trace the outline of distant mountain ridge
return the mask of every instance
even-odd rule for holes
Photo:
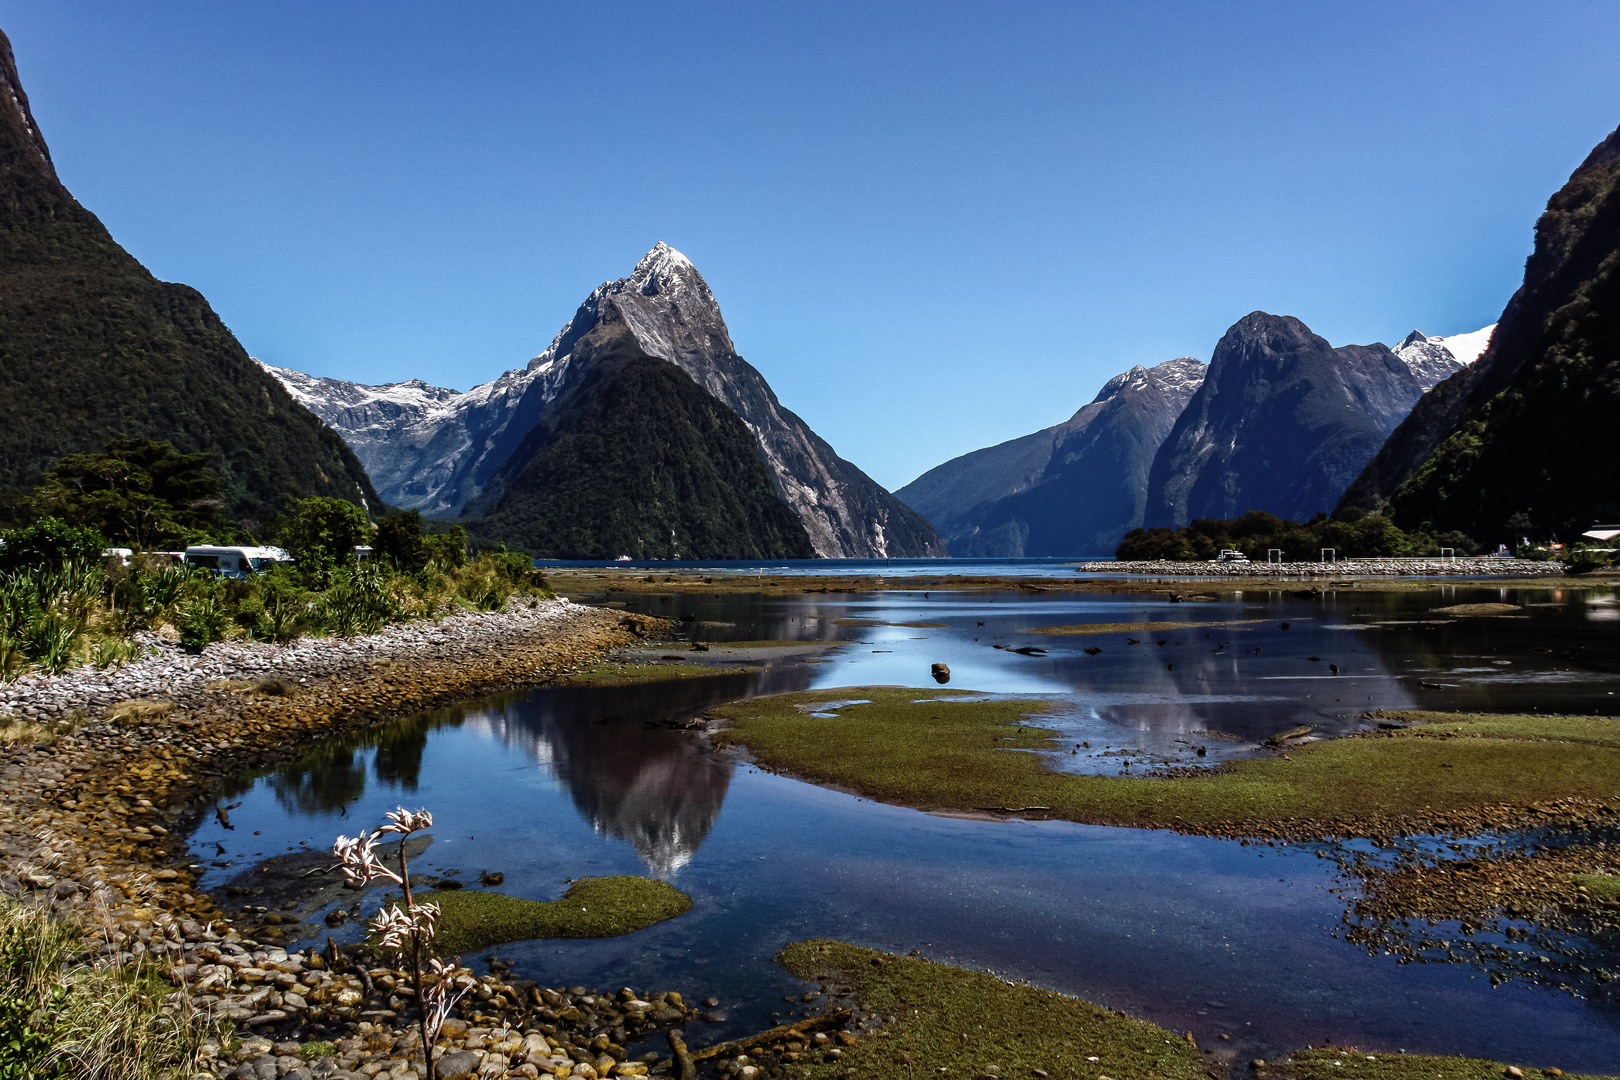
[[[437,517],[491,511],[526,462],[525,440],[590,367],[575,357],[577,345],[601,325],[621,325],[643,354],[676,365],[704,391],[731,409],[752,434],[777,496],[795,513],[817,554],[828,557],[944,556],[946,548],[926,521],[837,454],[798,417],[782,406],[762,376],[735,351],[718,305],[698,270],[679,252],[660,242],[639,262],[631,276],[597,286],[548,348],[525,366],[462,394],[412,382],[370,387],[269,367],[304,403],[342,434],[374,472],[387,501]]]
[[[264,522],[290,498],[321,495],[380,505],[364,469],[349,447],[254,363],[198,291],[154,278],[61,183],[19,80],[9,40],[0,32],[0,85],[12,106],[0,109],[0,488],[35,484],[45,469],[66,454],[99,448],[115,438],[145,438],[171,442],[183,452],[211,451],[231,515]]]
[[[1027,557],[1110,553],[1125,533],[1141,524],[1147,496],[1147,475],[1156,451],[1205,375],[1205,364],[1186,356],[1148,368],[1139,365],[1109,380],[1094,399],[1063,424],[947,461],[898,490],[896,495],[933,522],[957,557]]]
[[[1429,337],[1415,330],[1392,351],[1380,344],[1334,348],[1295,319],[1256,312],[1232,327],[1215,352],[1221,386],[1209,386],[1217,368],[1190,357],[1128,371],[1109,380],[1094,400],[1062,424],[949,460],[895,492],[934,524],[954,554],[967,557],[1079,556],[1111,552],[1125,533],[1135,528],[1204,516],[1234,517],[1250,508],[1305,518],[1331,508],[1338,492],[1424,392],[1474,362],[1495,327],[1447,337]]]
[[[1527,530],[1507,523],[1523,515],[1538,532],[1560,532],[1566,539],[1595,520],[1620,517],[1620,488],[1599,465],[1612,457],[1612,434],[1620,407],[1620,133],[1618,129],[1597,145],[1550,201],[1536,224],[1534,249],[1526,262],[1523,283],[1508,302],[1483,355],[1472,367],[1437,386],[1398,428],[1343,496],[1340,506],[1370,509],[1388,505],[1399,525],[1461,531],[1482,540],[1509,539]]]

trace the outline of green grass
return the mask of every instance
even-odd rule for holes
[[[864,1037],[836,1062],[800,1066],[801,1074],[813,1078],[856,1076],[924,1075],[948,1068],[947,1076],[976,1077],[988,1066],[998,1066],[1002,1077],[1026,1077],[1039,1068],[1055,1078],[1111,1077],[1117,1080],[1152,1075],[1165,1080],[1202,1080],[1208,1063],[1183,1037],[1148,1023],[1071,997],[1031,987],[1010,985],[991,975],[919,959],[889,955],[837,941],[813,940],[790,944],[777,959],[800,978],[852,989],[864,1008],[896,1018],[884,1028],[889,1037]]]
[[[895,1018],[882,1029],[887,1036],[864,1036],[835,1062],[797,1063],[792,1074],[812,1080],[843,1080],[847,1076],[981,1076],[993,1065],[1004,1078],[1028,1077],[1038,1068],[1055,1080],[1195,1080],[1223,1074],[1221,1066],[1200,1053],[1183,1036],[1142,1020],[1055,992],[1006,983],[994,976],[925,960],[882,953],[835,940],[817,939],[790,944],[776,959],[796,976],[853,994],[864,1009]],[[1370,1054],[1341,1046],[1302,1050],[1254,1071],[1259,1080],[1338,1080],[1351,1076],[1366,1080],[1502,1080],[1505,1064],[1479,1059],[1411,1054]],[[1569,1074],[1567,1080],[1602,1080]],[[1526,1077],[1542,1075],[1522,1065]]]
[[[1610,718],[1402,714],[1429,723],[1373,738],[1347,738],[1292,748],[1288,756],[1241,760],[1201,777],[1154,779],[1069,775],[1052,771],[1034,754],[1005,752],[1018,749],[1065,749],[1052,731],[1032,726],[1028,718],[1054,707],[1047,701],[967,700],[966,691],[842,688],[748,700],[713,710],[731,725],[714,736],[717,745],[744,744],[763,765],[882,800],[929,809],[968,811],[990,807],[1047,806],[1051,816],[1092,823],[1230,831],[1296,824],[1324,834],[1388,827],[1393,820],[1426,820],[1572,796],[1620,801],[1620,720]],[[870,702],[841,707],[828,719],[798,707],[851,698]]]
[[[1261,1070],[1257,1075],[1267,1080],[1340,1080],[1352,1076],[1359,1080],[1502,1080],[1505,1067],[1503,1063],[1483,1059],[1412,1054],[1370,1054],[1349,1048],[1325,1047],[1298,1052]],[[1563,1074],[1567,1080],[1603,1080],[1579,1074]],[[1527,1077],[1544,1075],[1526,1066],[1521,1068]]]
[[[1620,875],[1598,873],[1574,874],[1574,884],[1585,887],[1592,896],[1603,899],[1620,898]]]
[[[601,663],[562,677],[555,681],[560,685],[591,686],[620,686],[742,673],[761,670],[753,667],[725,667],[671,663],[661,664],[637,664]]]
[[[416,901],[436,903],[441,909],[434,952],[445,956],[469,953],[507,942],[545,938],[604,938],[625,935],[685,913],[692,905],[690,897],[664,881],[635,876],[578,879],[559,901],[535,901],[489,891],[473,890],[440,891],[418,895]]]

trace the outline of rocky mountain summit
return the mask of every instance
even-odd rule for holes
[[[1179,528],[1196,518],[1234,518],[1250,510],[1263,510],[1291,520],[1305,520],[1331,506],[1423,394],[1423,383],[1408,364],[1382,344],[1333,347],[1298,319],[1256,311],[1234,324],[1215,347],[1207,376],[1159,450],[1149,475],[1146,526]]]
[[[11,104],[0,110],[0,489],[30,486],[63,455],[98,449],[115,438],[167,440],[183,452],[208,451],[222,482],[229,514],[266,521],[289,498],[316,495],[379,503],[364,470],[351,449],[251,360],[202,295],[185,285],[160,281],[116,242],[95,215],[76,201],[57,175],[47,145],[31,113],[8,40],[0,33],[0,92]]]
[[[630,276],[597,287],[547,348],[525,366],[462,394],[413,382],[371,387],[273,369],[301,400],[336,429],[368,464],[388,502],[433,516],[492,512],[504,490],[538,448],[532,439],[551,410],[589,377],[591,365],[578,355],[578,345],[602,325],[622,328],[627,349],[674,365],[739,418],[753,438],[776,495],[797,517],[816,554],[827,557],[944,556],[945,547],[926,521],[837,454],[798,417],[782,406],[763,377],[736,352],[718,305],[702,276],[683,254],[660,242],[640,261]]]
[[[1494,324],[1478,331],[1446,337],[1429,337],[1416,329],[1391,351],[1407,363],[1425,392],[1474,362],[1484,350],[1495,328]]]
[[[897,496],[931,520],[954,555],[965,557],[1031,557],[1109,553],[1127,531],[1141,526],[1147,498],[1148,473],[1157,450],[1206,375],[1204,363],[1185,356],[1150,367],[1137,366],[1109,380],[1093,400],[1061,424],[956,458],[932,469],[896,492]]]

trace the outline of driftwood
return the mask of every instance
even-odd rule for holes
[[[674,1060],[676,1064],[678,1080],[695,1080],[696,1074],[694,1062],[682,1037],[676,1030],[670,1029],[667,1033],[667,1038],[672,1050]]]
[[[1290,740],[1299,738],[1310,733],[1314,728],[1309,725],[1303,725],[1278,733],[1265,740],[1265,746],[1279,746]]]
[[[1050,811],[1052,807],[1046,806],[1027,806],[1023,807],[976,807],[975,809],[982,812],[1001,813],[1016,813],[1040,811]]]
[[[758,1034],[708,1047],[691,1056],[693,1063],[734,1053],[761,1044],[802,1035],[819,1028],[836,1026],[848,1020],[852,1015],[852,1009],[845,1009],[834,1012],[826,1013],[790,1024],[777,1027]]]

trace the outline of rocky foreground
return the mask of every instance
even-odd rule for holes
[[[0,769],[0,889],[32,898],[92,926],[92,953],[101,963],[155,962],[178,986],[169,1004],[235,1020],[237,1032],[272,1036],[214,1050],[212,1076],[411,1076],[398,972],[360,966],[337,954],[287,953],[276,916],[244,905],[233,927],[212,897],[199,891],[183,837],[227,777],[288,758],[335,734],[480,695],[541,684],[655,632],[659,621],[554,600],[391,627],[369,637],[305,639],[289,644],[221,643],[194,657],[158,637],[146,639],[150,655],[116,670],[24,677],[0,691]],[[586,1044],[636,1026],[620,1001],[615,1024],[595,1024],[587,994],[512,987],[497,970],[479,977],[465,968],[458,974],[479,1027],[456,1021],[449,1051],[481,1075],[514,1075],[635,1075],[647,1067]],[[678,996],[647,1002],[643,1023],[670,1022],[687,1014]],[[520,1032],[507,1025],[521,1017],[532,1025]]]

